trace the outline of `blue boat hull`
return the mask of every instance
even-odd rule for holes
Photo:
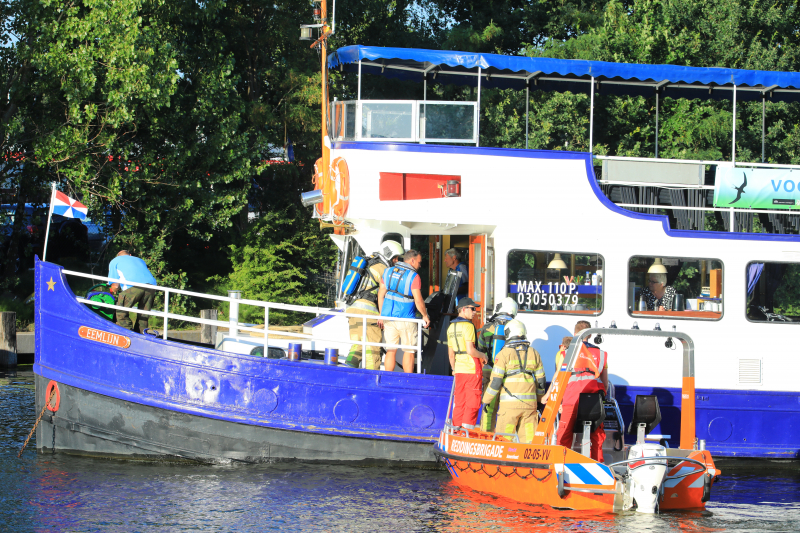
[[[442,428],[452,382],[450,377],[361,370],[312,363],[265,359],[186,345],[134,333],[107,322],[76,301],[58,266],[38,261],[36,268],[36,350],[34,371],[37,376],[37,402],[44,402],[44,387],[51,380],[59,384],[61,403],[57,412],[37,432],[37,448],[52,449],[52,431],[55,426],[56,450],[91,454],[129,456],[170,455],[200,460],[268,461],[285,459],[384,462],[433,463],[432,446]],[[79,336],[81,326],[130,338],[130,347],[119,347]]]
[[[41,410],[45,386],[51,379],[59,384],[63,402],[51,422],[49,413],[37,433],[37,448],[51,450],[54,426],[57,450],[78,453],[123,456],[171,456],[202,460],[276,461],[289,459],[386,463],[432,464],[435,460],[431,450],[442,428],[452,382],[450,377],[352,369],[305,362],[288,362],[227,353],[136,334],[104,320],[76,301],[63,276],[60,267],[39,261],[36,265],[36,351],[34,371],[37,376],[37,401]],[[800,403],[795,392],[715,390],[696,390],[696,438],[704,439],[715,457],[797,459],[800,452],[796,428],[800,421]],[[657,394],[664,420],[653,432],[671,435],[670,444],[676,447],[680,436],[680,389],[631,386],[617,386],[617,397],[624,419],[629,421],[636,394]],[[123,349],[83,338],[77,334],[81,325],[131,338],[131,346]]]

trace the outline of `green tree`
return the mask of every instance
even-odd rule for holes
[[[313,306],[325,304],[326,287],[314,282],[314,275],[319,274],[334,260],[335,255],[327,239],[321,241],[313,232],[314,221],[308,220],[298,229],[298,217],[290,213],[290,209],[271,211],[250,226],[238,244],[230,246],[230,256],[233,267],[232,273],[226,277],[218,276],[214,279],[220,283],[221,288],[241,290],[244,298],[274,302]],[[247,306],[240,308],[240,319],[246,322],[264,323],[263,309]],[[270,313],[270,324],[291,324],[301,318],[295,313],[275,310]]]

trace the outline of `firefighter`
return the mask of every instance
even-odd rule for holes
[[[488,364],[483,367],[483,390],[485,391],[489,383],[494,359],[503,347],[505,340],[504,328],[507,323],[516,317],[518,310],[517,302],[512,297],[507,297],[499,303],[495,313],[478,332],[478,350],[488,356]],[[480,429],[490,432],[494,431],[496,418],[498,397],[495,397],[481,416]]]
[[[484,412],[485,417],[489,405],[499,396],[497,415],[496,431],[503,433],[519,433],[520,442],[531,443],[538,420],[537,404],[545,397],[545,374],[539,353],[532,348],[526,338],[526,328],[522,322],[516,319],[508,322],[505,326],[505,345],[496,358],[489,386],[483,396]]]
[[[395,241],[385,241],[380,246],[380,250],[373,255],[364,273],[354,300],[346,309],[346,313],[363,314],[377,317],[367,321],[366,342],[381,343],[382,333],[376,319],[379,314],[378,303],[378,294],[379,284],[387,265],[394,265],[404,253],[403,247]],[[352,346],[344,364],[357,369],[361,366],[362,352],[362,344],[357,342],[363,341],[363,319],[354,317],[348,319],[350,340],[356,341]],[[366,352],[365,369],[379,370],[381,363],[380,346],[366,346]]]

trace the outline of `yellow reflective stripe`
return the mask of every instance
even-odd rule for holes
[[[357,300],[350,305],[346,311],[347,312],[351,312],[350,309],[357,309],[367,311],[363,313],[359,313],[357,314],[374,315],[380,315],[376,304],[363,299],[361,300]]]
[[[509,394],[503,393],[499,397],[501,402],[517,402],[522,403],[522,401],[526,402],[530,402],[532,405],[536,400],[536,395],[534,394],[512,393],[515,395],[511,397]],[[533,405],[530,406],[533,407]]]

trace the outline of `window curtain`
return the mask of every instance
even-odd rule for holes
[[[747,291],[748,297],[752,295],[759,279],[763,271],[764,267],[764,263],[752,263],[748,266],[748,270]]]

